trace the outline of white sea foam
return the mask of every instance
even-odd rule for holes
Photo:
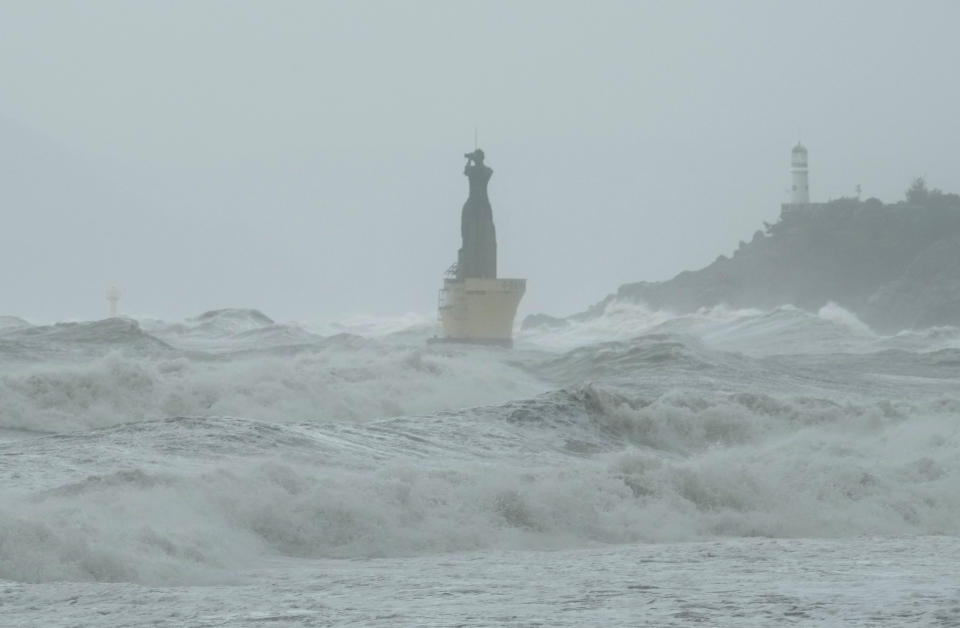
[[[960,534],[960,434],[955,421],[960,401],[948,399],[917,405],[842,406],[823,400],[785,400],[761,396],[672,394],[642,401],[590,389],[532,403],[438,417],[425,425],[414,419],[384,421],[346,429],[335,425],[300,424],[287,427],[235,419],[185,419],[128,425],[104,431],[5,445],[3,475],[0,577],[15,580],[95,579],[159,582],[202,580],[218,569],[243,565],[272,554],[300,557],[368,557],[482,549],[583,547],[603,543],[660,542],[733,536],[828,537],[873,534]]]
[[[133,357],[118,350],[86,361],[31,364],[0,372],[0,427],[44,431],[67,431],[182,415],[237,416],[283,422],[308,420],[329,421],[351,421],[404,414],[419,414],[533,395],[545,390],[547,385],[521,369],[502,362],[497,354],[460,348],[394,347],[344,337],[340,342],[295,353],[254,353],[219,360],[188,355],[154,358]]]
[[[39,328],[4,335],[0,361],[0,427],[21,430],[0,444],[0,579],[33,582],[77,580],[177,583],[217,581],[272,557],[401,557],[453,551],[591,547],[614,543],[663,542],[758,536],[785,538],[871,535],[960,534],[960,406],[955,387],[960,362],[950,329],[881,338],[834,309],[814,314],[787,307],[768,312],[712,310],[677,318],[624,305],[596,319],[526,335],[517,350],[423,344],[424,321],[411,317],[409,325],[365,323],[372,335],[275,336],[276,324],[261,315],[237,313],[178,325],[117,321]]]
[[[906,330],[893,335],[879,335],[849,311],[834,303],[829,303],[815,313],[789,305],[780,306],[771,310],[735,309],[722,306],[701,309],[693,313],[678,315],[664,310],[652,310],[640,303],[613,300],[600,312],[593,316],[567,319],[563,325],[553,327],[545,326],[524,330],[519,339],[520,346],[562,351],[604,342],[628,340],[642,335],[655,333],[681,335],[695,338],[712,348],[755,355],[791,354],[866,353],[894,347],[919,352],[960,347],[960,327],[940,327],[927,330]]]

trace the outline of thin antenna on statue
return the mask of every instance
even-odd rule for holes
[[[476,151],[478,148],[478,128],[475,124],[474,135],[474,147]]]

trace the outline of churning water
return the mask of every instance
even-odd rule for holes
[[[709,310],[681,317],[614,302],[601,317],[521,334],[514,350],[424,343],[433,328],[421,317],[355,320],[339,326],[278,324],[253,309],[212,312],[181,323],[118,319],[40,327],[6,316],[0,322],[0,625],[331,625],[583,625],[960,624],[960,330],[949,327],[878,336],[849,313],[832,305],[815,314],[788,307],[770,311]]]

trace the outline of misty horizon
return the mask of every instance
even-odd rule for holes
[[[464,5],[424,3],[411,7],[286,3],[271,11],[256,3],[209,4],[105,2],[80,6],[5,5],[1,10],[0,139],[4,142],[0,197],[7,219],[0,256],[1,313],[37,322],[104,317],[108,285],[122,286],[121,313],[177,319],[224,307],[255,307],[280,320],[433,311],[443,271],[457,258],[459,210],[467,194],[461,155],[473,147],[475,127],[494,173],[490,190],[503,274],[529,279],[520,314],[578,312],[627,282],[668,278],[708,264],[777,216],[788,195],[790,149],[799,139],[809,148],[812,201],[855,195],[896,201],[916,175],[946,191],[960,190],[954,146],[958,131],[953,102],[951,19],[934,19],[909,7],[870,4],[793,8],[762,3],[661,5],[610,2],[593,9],[543,3]],[[941,14],[960,14],[953,4],[940,3]],[[897,47],[874,45],[897,36]]]

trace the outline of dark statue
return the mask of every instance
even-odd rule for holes
[[[469,179],[469,196],[463,207],[461,220],[462,248],[459,250],[456,279],[475,278],[497,278],[496,239],[491,207],[487,192],[487,185],[493,173],[492,169],[484,164],[484,152],[478,149],[465,155],[468,161],[463,172]]]

